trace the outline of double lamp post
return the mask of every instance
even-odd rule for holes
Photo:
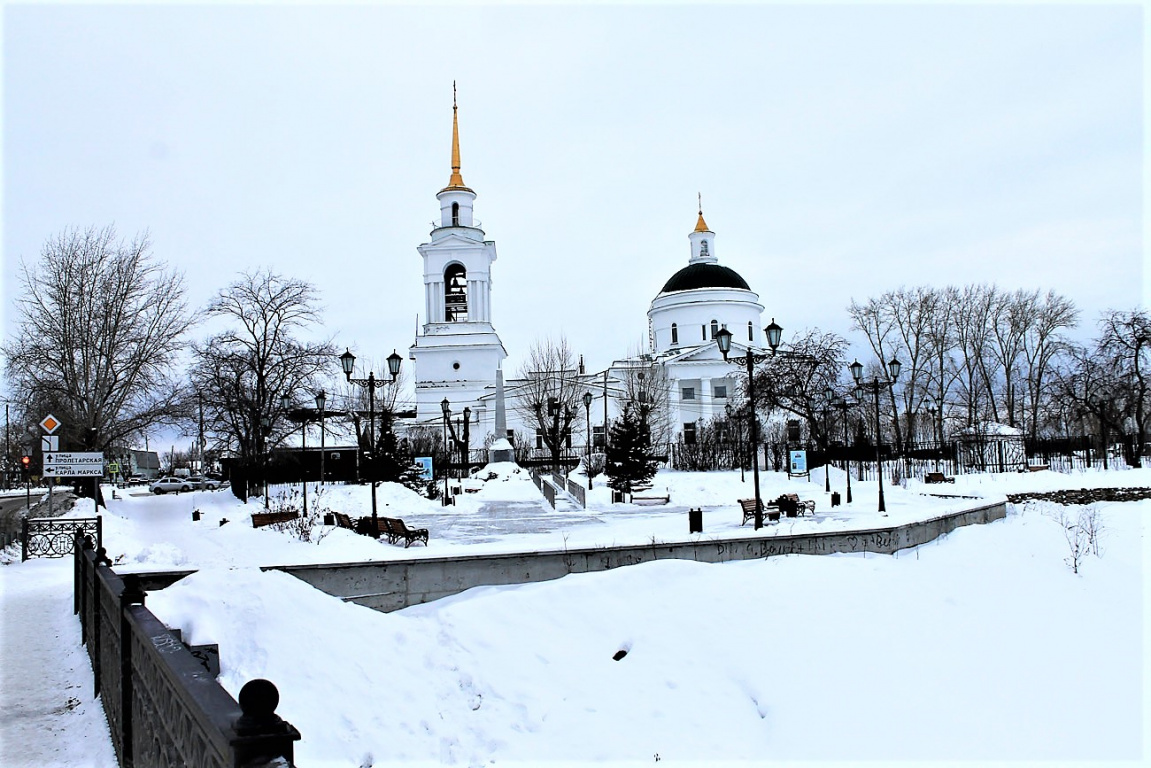
[[[352,377],[356,357],[346,347],[346,352],[340,355],[341,366],[348,382],[367,389],[369,396],[369,442],[372,460],[372,464],[370,468],[373,531],[378,531],[378,517],[376,491],[377,479],[375,469],[375,461],[377,448],[375,436],[374,421],[374,395],[375,389],[395,382],[400,370],[402,359],[395,351],[386,359],[391,380],[379,380],[375,378],[373,370],[366,379]]]
[[[761,497],[758,467],[758,422],[755,411],[754,365],[764,361],[774,354],[780,343],[782,328],[773,321],[765,329],[771,353],[756,353],[748,346],[743,357],[729,359],[733,334],[725,326],[715,333],[715,339],[725,361],[745,365],[748,378],[748,394],[749,404],[750,438],[752,449],[752,462],[755,505],[755,518],[754,529],[762,529],[764,508]]]

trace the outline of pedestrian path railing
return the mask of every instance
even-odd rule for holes
[[[545,479],[538,470],[532,468],[531,477],[536,486],[541,492],[551,507],[555,509],[556,504],[555,497],[555,487],[549,480]]]
[[[70,556],[73,552],[75,534],[94,536],[96,548],[102,547],[102,516],[88,518],[23,518],[21,522],[21,560],[26,561],[31,558],[56,558]]]
[[[145,605],[146,594],[137,575],[117,576],[103,547],[94,547],[92,537],[78,532],[73,538],[74,573],[74,612],[80,616],[81,637],[93,666],[94,695],[101,699],[118,761],[121,768],[182,765],[200,768],[291,768],[295,741],[301,738],[297,730],[274,713],[280,696],[271,681],[257,679],[244,684],[236,701],[218,682],[218,649],[214,646],[187,646],[177,630],[169,630]]]

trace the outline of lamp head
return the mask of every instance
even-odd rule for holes
[[[586,408],[590,408],[590,406],[593,400],[593,395],[589,392],[585,392],[582,398]]]
[[[326,394],[324,390],[320,390],[315,397],[316,408],[321,411],[325,410],[326,400]]]
[[[443,414],[445,418],[449,416],[451,412],[449,400],[445,397],[441,402],[441,407]]]
[[[781,341],[782,327],[775,323],[774,318],[772,318],[772,322],[764,329],[767,336],[768,344],[773,352],[777,349]]]
[[[892,381],[897,379],[901,371],[901,363],[894,356],[888,363],[888,370]]]
[[[393,381],[395,381],[399,373],[401,367],[402,359],[394,349],[393,352],[387,359],[387,363],[389,372]]]
[[[727,360],[731,347],[732,334],[725,326],[716,332],[715,337],[716,341],[725,361]]]
[[[350,380],[354,367],[355,355],[350,352],[350,348],[346,348],[346,351],[339,357],[342,369],[346,377]]]
[[[281,394],[280,401],[280,405],[282,410],[287,411],[291,404],[291,399],[289,394],[285,392]]]
[[[863,366],[857,359],[849,366],[849,370],[854,380],[857,384],[861,381],[863,372]]]

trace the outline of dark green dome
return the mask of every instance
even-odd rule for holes
[[[661,292],[664,293],[707,288],[728,288],[750,290],[749,285],[740,275],[730,268],[711,263],[696,263],[688,266],[675,273],[664,286]]]

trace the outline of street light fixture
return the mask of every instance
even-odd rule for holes
[[[451,461],[451,453],[452,449],[449,441],[450,437],[450,422],[451,410],[450,401],[445,397],[441,402],[441,408],[443,416],[444,428],[445,448],[447,449],[448,463]],[[450,502],[448,479],[449,471],[445,464],[444,471],[444,495],[443,506],[447,506]]]
[[[758,424],[755,411],[754,364],[766,360],[768,356],[754,353],[749,346],[746,350],[746,354],[741,358],[727,359],[731,349],[732,334],[725,326],[715,333],[716,341],[725,361],[737,364],[742,363],[746,365],[748,380],[749,413],[755,507],[755,530],[763,527],[763,506],[760,489],[758,466]],[[782,328],[775,324],[773,319],[772,324],[765,329],[773,355],[779,343],[779,338]]]
[[[825,464],[825,493],[830,493],[829,475],[830,451],[831,446],[830,431],[827,427],[828,416],[834,395],[833,389],[829,386],[823,391],[824,401],[824,405],[822,412],[824,419],[824,429],[827,433],[826,437],[828,449],[824,462]]]
[[[593,400],[593,396],[590,391],[585,393],[582,399],[585,406],[586,422],[586,434],[585,459],[588,478],[588,489],[591,490],[592,486],[592,473],[590,461],[591,434],[590,411],[590,407]]]
[[[879,394],[881,390],[893,388],[895,381],[898,377],[901,369],[901,363],[894,357],[886,364],[890,379],[882,382],[876,375],[871,382],[862,381],[863,371],[863,365],[856,360],[848,367],[859,392],[870,392],[874,394],[875,412],[876,442],[878,477],[878,512],[886,512],[883,484],[882,457],[882,441],[880,427]]]
[[[306,517],[308,513],[307,503],[306,454],[306,435],[307,415],[301,407],[300,411],[301,429],[301,443],[300,466],[303,506],[303,515]],[[286,413],[290,404],[290,399],[289,395],[285,394],[281,396],[281,403]]]
[[[848,445],[850,434],[847,415],[847,410],[853,406],[844,396],[832,403],[833,407],[841,411],[843,415],[844,435],[844,446],[847,453],[847,457],[845,461],[846,487],[846,504],[852,503],[852,497],[850,481],[851,477],[850,452]]]
[[[461,460],[460,462],[463,466],[460,477],[463,478],[468,476],[468,463],[470,452],[470,424],[471,408],[466,406],[463,410],[463,442],[461,448]]]
[[[263,493],[266,512],[269,508],[269,497],[267,476],[268,472],[269,456],[269,451],[267,447],[267,437],[272,424],[272,420],[270,416],[266,414],[260,417],[261,433],[261,455],[263,462]]]
[[[320,475],[321,487],[325,482],[325,417],[326,395],[325,390],[320,390],[315,397],[316,407],[320,413],[321,433]]]
[[[355,356],[350,352],[350,348],[346,348],[346,352],[339,356],[342,368],[348,382],[367,389],[369,394],[369,439],[373,458],[371,470],[372,536],[378,536],[378,519],[376,489],[376,470],[377,464],[375,460],[376,446],[374,423],[374,395],[375,389],[395,382],[400,370],[402,359],[395,351],[387,358],[387,364],[392,381],[378,380],[374,377],[374,371],[370,371],[367,379],[356,379],[351,377],[354,369]]]

